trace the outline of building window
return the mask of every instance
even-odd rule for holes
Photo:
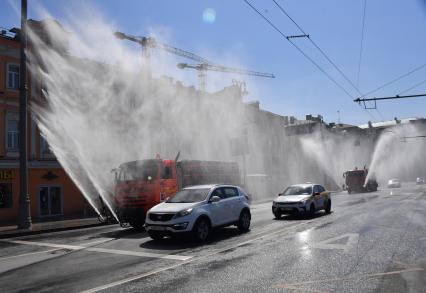
[[[13,200],[12,189],[12,184],[10,183],[0,183],[0,208],[11,208],[13,205],[12,198]]]
[[[7,149],[12,150],[17,150],[19,147],[19,140],[18,121],[15,119],[8,119],[7,122]]]
[[[19,88],[19,77],[20,73],[19,70],[19,66],[15,64],[8,64],[7,67],[7,88],[9,89],[18,90]]]
[[[45,137],[40,136],[40,149],[41,155],[51,155],[53,154],[48,143],[44,138]]]

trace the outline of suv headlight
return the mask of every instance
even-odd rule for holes
[[[179,212],[175,215],[175,218],[177,218],[185,216],[190,214],[193,210],[193,208],[190,208],[183,210]]]
[[[308,200],[309,199],[304,199],[300,201],[299,200],[299,204],[305,204]]]

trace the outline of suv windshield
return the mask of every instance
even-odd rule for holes
[[[294,195],[311,195],[312,193],[312,186],[289,186],[281,195],[281,196]]]
[[[210,189],[206,188],[204,189],[184,189],[178,192],[172,197],[168,200],[167,201],[167,202],[172,203],[185,203],[200,202],[206,199],[207,196],[210,190]]]
[[[118,181],[122,181],[141,180],[145,181],[150,180],[157,179],[158,176],[159,164],[156,160],[145,160],[143,161],[135,161],[124,164],[120,166],[119,171],[117,178]]]

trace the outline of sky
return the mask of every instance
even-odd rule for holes
[[[394,83],[366,96],[367,98],[426,93],[426,0],[275,0],[309,37],[291,39],[303,53],[298,50],[258,14],[243,0],[177,0],[29,0],[28,18],[42,19],[41,8],[66,27],[72,25],[70,19],[84,19],[91,15],[99,16],[107,23],[118,30],[132,35],[141,36],[155,35],[156,39],[173,46],[196,54],[223,65],[274,74],[275,79],[247,76],[235,76],[225,73],[208,72],[207,90],[213,92],[231,84],[234,78],[245,82],[249,93],[245,100],[258,100],[262,109],[282,115],[295,116],[302,120],[306,114],[321,114],[326,122],[339,122],[360,125],[370,121],[389,120],[395,118],[426,117],[426,97],[383,101],[377,102],[377,109],[368,110],[352,101],[363,94],[369,92],[415,69],[421,68]],[[302,35],[301,31],[279,8],[272,0],[246,0],[252,5],[286,36]],[[0,4],[0,27],[7,28],[18,27],[20,23],[19,13],[20,0],[2,0]],[[198,86],[195,72],[186,71],[185,75],[177,74],[178,70],[162,67],[160,74],[184,80],[184,84]],[[129,42],[126,46],[131,50],[140,50],[137,45]],[[336,68],[328,61],[321,52],[334,63]],[[192,62],[180,58],[179,62]],[[346,76],[337,72],[336,67]]]

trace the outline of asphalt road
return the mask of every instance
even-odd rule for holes
[[[252,205],[252,227],[250,232],[241,235],[234,227],[217,230],[207,244],[199,245],[190,241],[169,239],[159,243],[151,240],[145,232],[138,232],[132,229],[123,229],[117,225],[100,227],[0,240],[0,292],[247,292],[426,292],[426,188],[406,183],[399,189],[384,189],[373,193],[355,194],[337,193],[332,195],[332,213],[328,215],[320,211],[313,219],[288,217],[278,220],[273,219],[270,203]]]

